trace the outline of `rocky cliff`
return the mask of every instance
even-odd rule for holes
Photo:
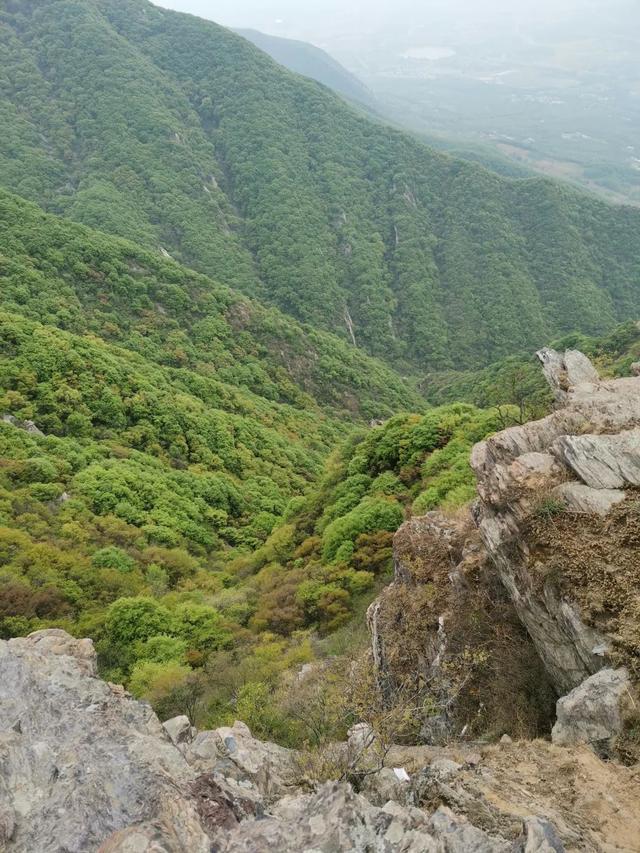
[[[301,787],[297,755],[280,747],[255,740],[245,725],[198,734],[184,717],[161,724],[147,705],[134,700],[120,687],[102,682],[97,676],[92,642],[74,639],[58,629],[0,643],[0,844],[9,853],[210,853],[240,853],[320,851],[471,853],[632,850],[639,836],[640,781],[628,768],[605,765],[585,747],[569,750],[541,742],[525,745],[503,744],[476,752],[468,747],[395,749],[389,761],[402,764],[404,774],[387,769],[370,778],[364,797],[342,781]],[[557,797],[556,781],[565,796]]]
[[[380,688],[391,693],[408,673],[421,673],[425,691],[435,697],[435,711],[425,719],[426,734],[449,737],[475,727],[513,727],[525,721],[530,734],[542,734],[549,723],[549,698],[560,697],[553,735],[558,742],[588,741],[602,752],[637,761],[640,732],[637,693],[640,666],[640,378],[601,380],[591,362],[581,352],[544,350],[537,354],[558,401],[555,411],[545,419],[506,429],[473,448],[471,462],[478,482],[478,499],[469,510],[453,518],[434,513],[407,521],[395,536],[395,582],[368,611]],[[489,696],[480,684],[491,672]],[[467,663],[459,677],[461,659]]]

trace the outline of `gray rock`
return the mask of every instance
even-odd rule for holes
[[[505,778],[494,778],[470,762],[466,767],[440,754],[428,768],[437,795],[470,816],[462,818],[444,806],[431,815],[406,803],[414,786],[402,782],[402,798],[392,786],[392,769],[381,771],[375,797],[398,797],[379,807],[344,783],[327,783],[311,794],[272,795],[283,785],[294,756],[289,750],[256,741],[244,723],[197,735],[193,742],[176,747],[148,705],[132,699],[122,687],[105,684],[95,676],[95,652],[89,640],[76,640],[58,629],[0,643],[0,848],[8,853],[205,853],[281,853],[357,851],[373,853],[516,853],[547,853],[562,847],[543,847],[554,835],[545,819],[527,818],[526,847],[500,837],[506,820],[501,811],[483,800],[486,793],[522,788]],[[178,718],[168,728],[185,732],[186,724]],[[527,814],[528,803],[515,806],[518,814]],[[518,764],[510,777],[520,780]],[[513,837],[507,811],[508,836]],[[483,830],[471,823],[481,821]]]
[[[429,775],[441,780],[445,780],[453,776],[461,769],[462,765],[448,758],[440,758],[432,761],[426,770]]]
[[[10,414],[5,414],[1,417],[3,422],[13,426],[18,429],[25,431],[30,434],[39,437],[45,437],[45,435],[36,425],[32,420],[21,420]]]
[[[542,351],[539,355],[552,386],[561,392],[563,406],[544,419],[504,430],[472,448],[471,463],[477,478],[480,499],[473,513],[487,551],[559,695],[566,694],[602,667],[604,658],[593,650],[609,648],[610,639],[587,625],[576,603],[559,595],[551,581],[539,586],[540,572],[533,564],[536,543],[528,541],[527,528],[536,494],[561,493],[572,511],[605,513],[622,497],[623,486],[640,482],[640,377],[598,381],[591,365],[576,354]],[[584,482],[562,485],[568,468]],[[558,467],[550,466],[548,457],[554,457]]]
[[[615,505],[625,500],[626,496],[625,491],[614,489],[596,489],[581,483],[572,482],[559,485],[554,490],[554,494],[564,502],[569,512],[580,514],[588,514],[607,515]]]
[[[457,816],[447,807],[441,805],[433,815],[430,821],[430,829],[434,836],[441,842],[446,853],[506,853],[513,850],[513,845],[501,839],[493,838],[475,827],[464,818]]]
[[[549,384],[559,400],[564,400],[570,391],[582,385],[589,384],[597,384],[599,380],[599,375],[590,360],[582,353],[576,350],[568,350],[562,354],[554,350],[546,348],[536,353],[542,365],[544,374]]]
[[[630,365],[630,371],[633,376],[640,376],[640,361],[636,362],[635,362]]]
[[[115,832],[100,845],[98,853],[211,853],[212,846],[210,838],[201,826],[198,814],[190,803],[180,803],[177,799],[165,800],[162,814],[154,818]],[[62,848],[52,847],[58,851]]]
[[[183,715],[169,719],[163,723],[163,727],[167,732],[173,743],[177,745],[190,742],[197,732],[191,725],[189,718]]]
[[[525,839],[522,848],[522,853],[565,853],[565,848],[558,836],[554,827],[548,821],[538,817],[532,817],[525,820]]]
[[[557,705],[557,719],[552,732],[552,742],[558,745],[565,746],[584,743],[592,746],[598,751],[609,754],[616,738],[622,730],[624,717],[622,703],[632,695],[629,675],[625,669],[614,670],[606,668],[587,679],[567,695],[559,699]]]
[[[273,817],[257,822],[245,822],[229,834],[221,853],[296,853],[307,851],[315,853],[337,853],[343,851],[378,853],[467,853],[506,853],[513,850],[512,843],[488,835],[445,807],[440,807],[430,820],[421,810],[389,802],[381,809],[374,807],[363,797],[354,793],[348,784],[326,783],[313,795],[287,798],[279,803]]]
[[[429,831],[427,815],[417,809],[407,809],[395,804],[389,810],[374,807],[363,797],[354,793],[351,787],[344,783],[331,782],[325,784],[314,794],[285,798],[276,805],[273,816],[256,822],[246,821],[229,834],[219,853],[289,853],[337,853],[341,851],[366,851],[373,853],[440,853],[440,849]]]
[[[640,429],[634,429],[614,435],[592,435],[564,436],[554,444],[553,451],[589,486],[596,489],[620,489],[627,485],[640,486]]]
[[[263,797],[271,798],[282,795],[288,792],[295,767],[295,755],[293,751],[272,743],[262,742],[254,738],[246,724],[236,721],[232,727],[222,727],[216,730],[199,732],[190,744],[183,747],[187,761],[199,774],[217,772],[234,781],[251,784]]]
[[[135,701],[122,690],[110,686],[95,677],[95,652],[89,640],[76,640],[58,629],[0,643],[0,801],[13,823],[6,849],[12,853],[59,853],[88,853],[94,851],[114,833],[136,824],[154,825],[155,836],[169,830],[162,822],[171,817],[171,834],[177,843],[161,849],[185,849],[205,853],[207,841],[192,804],[179,790],[194,775],[182,755],[170,741],[149,706]],[[112,846],[104,850],[144,850],[152,848]]]
[[[374,744],[375,738],[375,734],[373,729],[369,723],[357,723],[348,730],[348,747],[356,754],[362,753],[368,749]]]
[[[381,808],[391,801],[405,805],[410,794],[410,782],[400,780],[392,768],[385,767],[376,773],[366,776],[360,790],[370,803]]]
[[[588,357],[578,350],[569,349],[564,352],[564,365],[568,383],[570,389],[587,384],[598,384],[600,380],[599,374]]]

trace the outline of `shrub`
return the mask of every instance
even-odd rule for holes
[[[95,552],[92,558],[92,564],[94,568],[111,568],[123,573],[127,573],[132,571],[136,564],[134,559],[121,549],[115,546],[109,546]]]

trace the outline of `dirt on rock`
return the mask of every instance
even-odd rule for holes
[[[603,761],[587,747],[577,746],[567,749],[542,740],[514,742],[481,747],[453,745],[449,748],[397,748],[389,758],[410,769],[426,764],[421,785],[418,790],[422,806],[430,810],[444,804],[467,817],[474,824],[490,834],[516,838],[523,821],[532,816],[542,816],[553,824],[568,853],[638,853],[640,849],[640,765],[624,767],[616,763]],[[443,773],[443,759],[456,764]]]

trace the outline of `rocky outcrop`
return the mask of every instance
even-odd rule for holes
[[[478,482],[479,501],[474,513],[488,553],[560,696],[570,691],[610,662],[613,638],[611,628],[591,615],[579,600],[580,583],[576,590],[575,577],[579,560],[567,550],[565,561],[559,560],[559,552],[572,546],[583,524],[578,515],[607,517],[630,496],[629,488],[640,485],[640,378],[601,381],[586,357],[572,350],[562,355],[546,349],[539,354],[547,377],[561,402],[558,410],[543,420],[507,429],[474,447],[471,460]],[[555,548],[544,548],[550,536],[541,528],[562,525],[565,534]],[[590,582],[585,571],[584,590]],[[638,549],[631,541],[627,548]],[[574,582],[565,582],[570,573]]]
[[[570,513],[598,515],[606,516],[615,506],[626,499],[625,492],[617,489],[593,488],[582,483],[572,482],[559,485],[553,490],[553,494],[560,499]]]
[[[294,756],[292,751],[272,743],[265,743],[255,739],[246,725],[237,720],[232,727],[222,727],[216,730],[199,732],[185,749],[184,753],[190,765],[202,774],[214,769],[228,780],[244,785],[248,783],[259,796],[268,800],[272,800],[287,793],[291,788],[287,781],[293,772]]]
[[[572,853],[609,853],[640,850],[640,791],[637,770],[604,761],[586,746],[563,748],[544,741],[536,740],[484,746],[479,754],[457,752],[453,746],[447,752],[458,761],[449,763],[447,772],[443,772],[440,760],[419,760],[425,767],[414,775],[414,784],[418,800],[427,809],[433,804],[444,805],[459,815],[465,815],[471,823],[493,837],[513,838],[515,850],[565,850]],[[395,753],[394,759],[412,767],[411,749]],[[524,822],[528,836],[527,842],[517,846]]]
[[[36,425],[32,420],[21,420],[10,414],[6,413],[1,416],[2,423],[3,422],[37,437],[44,437],[45,435]]]
[[[491,731],[498,735],[509,729],[513,735],[535,735],[550,727],[555,699],[536,652],[488,556],[469,510],[452,517],[436,512],[406,521],[394,536],[394,581],[369,608],[368,621],[372,640],[373,664],[377,672],[379,688],[386,704],[392,706],[398,696],[414,695],[413,705],[426,708],[418,735],[427,743],[440,743],[460,736],[471,737]]]
[[[557,399],[564,402],[571,391],[577,387],[592,386],[599,382],[599,375],[590,361],[584,354],[576,350],[568,350],[562,353],[546,348],[537,353],[542,366],[543,372]]]
[[[90,640],[75,640],[61,631],[43,631],[25,638],[0,643],[0,796],[5,825],[10,826],[5,843],[8,850],[23,853],[65,851],[80,853],[98,849],[112,834],[133,824],[148,837],[167,836],[175,849],[207,852],[211,843],[201,827],[194,804],[181,792],[194,775],[183,755],[173,745],[150,707],[131,699],[122,688],[115,688],[96,678],[96,656]],[[111,845],[103,850],[128,849]]]
[[[430,754],[419,748],[399,747],[390,759],[403,772],[394,774],[403,784],[393,789],[385,779],[371,785],[371,799],[343,782],[327,782],[310,792],[296,788],[292,752],[257,741],[242,723],[214,732],[200,732],[192,742],[180,742],[187,727],[184,721],[172,721],[175,743],[147,705],[133,699],[122,689],[97,679],[93,646],[54,629],[0,644],[0,846],[9,853],[92,853],[274,853],[298,853],[303,850],[396,853],[506,853],[605,850],[586,805],[599,785],[624,792],[617,801],[618,840],[637,829],[637,819],[629,805],[640,793],[628,770],[581,757],[574,771],[575,756],[551,745],[529,745],[525,765],[518,744],[468,755],[452,751]],[[576,785],[571,801],[578,810],[574,821],[556,800],[551,778],[555,772],[564,784]],[[524,781],[534,765],[540,773],[543,762],[547,768],[546,782],[536,787]],[[598,817],[606,827],[614,808],[598,803]],[[272,784],[265,790],[261,764],[269,764]]]
[[[487,734],[498,735],[496,720],[511,734],[508,714],[500,715],[500,707],[509,708],[520,721],[524,709],[549,701],[549,689],[533,695],[527,686],[548,683],[555,696],[566,696],[557,708],[560,722],[571,708],[570,721],[558,724],[556,736],[567,742],[605,742],[611,747],[624,726],[625,713],[614,715],[612,693],[593,688],[601,682],[591,678],[605,668],[627,666],[626,693],[631,697],[640,678],[637,650],[640,645],[640,537],[637,533],[640,516],[640,377],[601,381],[591,362],[581,352],[544,350],[538,355],[559,403],[547,418],[504,430],[474,447],[471,458],[478,485],[478,498],[471,508],[475,528],[462,512],[453,517],[435,513],[406,521],[394,538],[395,579],[373,605],[368,614],[374,661],[381,691],[390,702],[401,678],[419,676],[436,708],[420,732],[427,742],[476,733],[483,724]],[[546,714],[530,716],[530,723],[542,724]],[[481,655],[499,663],[490,672]],[[513,639],[509,645],[496,641],[507,633]],[[483,694],[483,683],[492,683],[492,695]],[[466,665],[462,681],[451,674]],[[519,636],[514,623],[525,629]],[[509,694],[509,686],[523,686]],[[473,666],[482,678],[473,678]]]
[[[190,742],[196,734],[195,728],[192,726],[188,717],[184,715],[180,715],[164,722],[163,726],[173,743],[177,745]]]

